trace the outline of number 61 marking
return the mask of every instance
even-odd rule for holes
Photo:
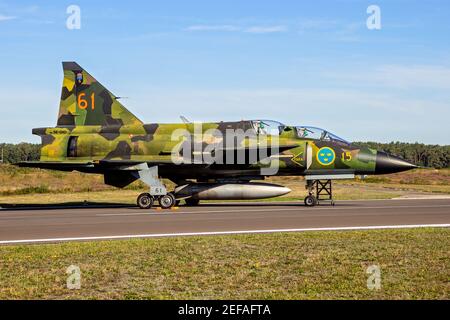
[[[77,100],[79,108],[83,110],[87,109],[89,105],[88,101],[84,98],[87,95],[84,93],[80,93]],[[95,93],[92,93],[90,97],[91,107],[92,110],[95,110]]]

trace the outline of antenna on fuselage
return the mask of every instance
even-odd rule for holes
[[[187,118],[182,115],[181,114],[180,119],[181,119],[183,123],[187,124],[191,123]]]

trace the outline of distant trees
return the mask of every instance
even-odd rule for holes
[[[4,144],[0,144],[0,160],[1,158],[1,154],[3,149],[3,163],[16,163],[22,161],[35,161],[39,160],[40,156],[40,144],[23,143],[15,144],[6,144],[2,143]]]
[[[419,143],[409,143],[395,142],[387,143],[365,142],[354,142],[355,145],[365,146],[390,153],[401,157],[415,164],[420,166],[437,168],[437,169],[450,167],[450,145],[443,146],[437,145],[427,145]]]
[[[450,168],[450,145],[443,146],[437,145],[428,145],[417,143],[410,143],[394,142],[388,143],[366,142],[354,142],[355,145],[365,146],[397,155],[417,165],[426,167],[441,168]],[[1,151],[3,148],[4,162],[7,163],[16,163],[22,161],[37,161],[40,157],[40,144],[21,143],[19,144],[0,144],[0,158],[1,156]]]

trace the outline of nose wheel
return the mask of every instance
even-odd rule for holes
[[[317,201],[316,197],[315,197],[312,195],[308,195],[304,200],[305,205],[309,207],[313,207],[313,206],[317,205]]]

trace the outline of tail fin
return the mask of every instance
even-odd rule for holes
[[[113,94],[109,91],[87,72],[75,62],[63,62],[64,77],[57,126],[78,126],[89,125],[116,126],[138,124],[143,123],[122,105]]]

